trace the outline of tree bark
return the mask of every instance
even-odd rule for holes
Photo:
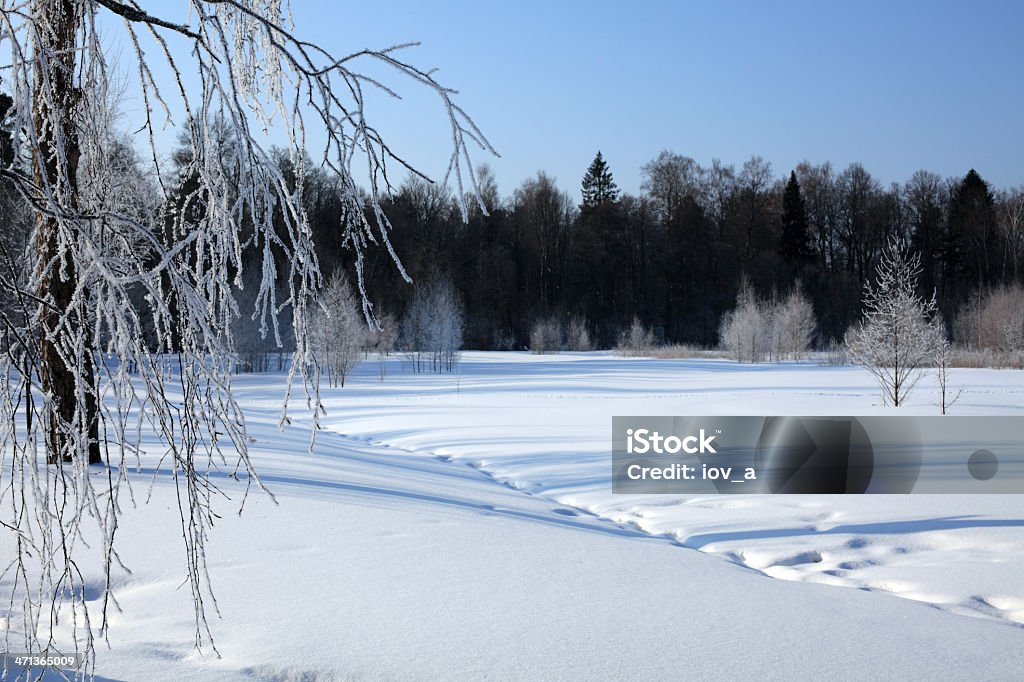
[[[81,24],[80,5],[76,0],[36,0],[34,11],[37,32],[33,96],[33,117],[35,133],[38,137],[34,162],[34,180],[45,196],[39,198],[46,210],[36,210],[37,295],[41,301],[38,323],[40,338],[39,377],[45,396],[46,417],[43,422],[48,462],[70,461],[76,456],[88,455],[89,463],[101,463],[95,370],[85,300],[74,300],[78,274],[71,246],[77,227],[74,217],[78,207],[77,171],[81,152],[75,115],[79,96],[74,80],[78,31]],[[85,338],[85,346],[77,346],[72,341],[77,332]],[[61,320],[66,314],[68,318],[61,327]]]

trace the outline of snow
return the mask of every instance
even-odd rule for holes
[[[127,509],[117,535],[122,559],[133,573],[117,575],[115,592],[122,610],[113,617],[109,648],[98,649],[97,676],[105,680],[563,679],[867,677],[925,679],[956,677],[1018,678],[1024,656],[1024,498],[1010,495],[808,496],[686,496],[610,494],[610,417],[629,414],[888,414],[867,371],[796,363],[741,365],[729,361],[627,359],[605,354],[464,353],[458,374],[412,374],[393,356],[383,382],[376,361],[357,367],[342,389],[321,389],[327,407],[315,454],[307,454],[311,417],[292,408],[293,425],[279,432],[282,374],[239,376],[235,392],[247,414],[254,465],[276,497],[252,493],[237,515],[245,484],[223,475],[217,482],[225,494],[207,552],[221,616],[211,623],[220,657],[196,653],[173,481],[147,461],[131,476],[138,507]],[[1024,372],[953,369],[950,383],[967,387],[952,413],[1024,416]],[[927,378],[898,414],[936,414],[934,387]],[[91,593],[98,599],[103,587],[95,568]]]

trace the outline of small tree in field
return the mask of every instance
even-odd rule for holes
[[[773,307],[771,319],[778,358],[798,358],[804,355],[811,346],[816,325],[813,309],[803,292],[799,281],[788,297]]]
[[[414,371],[452,372],[456,369],[463,342],[464,324],[464,312],[461,300],[450,278],[440,278],[418,286],[402,320],[400,335],[402,348],[410,359]]]
[[[531,328],[529,341],[531,352],[538,354],[558,353],[562,346],[562,331],[558,320],[554,317],[537,319]]]
[[[593,350],[593,343],[589,332],[587,326],[586,320],[578,316],[572,316],[566,327],[566,345],[568,350],[576,352],[583,352]]]
[[[377,354],[379,379],[383,381],[386,375],[387,365],[387,359],[393,351],[398,340],[399,326],[395,317],[390,314],[383,314],[378,317],[378,329],[370,329],[370,338],[368,350]]]
[[[949,372],[953,359],[953,345],[943,332],[941,323],[937,323],[937,335],[934,352],[934,365],[939,388],[939,393],[941,414],[945,415],[948,408],[954,404],[961,396],[963,389],[959,388],[955,393],[949,388]]]
[[[934,297],[926,300],[915,292],[921,268],[918,254],[911,255],[900,240],[892,240],[883,252],[874,281],[866,285],[864,297],[864,319],[847,334],[848,353],[853,362],[866,368],[874,377],[881,388],[883,403],[897,407],[904,402],[934,358],[935,350],[941,332],[934,321],[937,306]]]
[[[655,339],[653,333],[646,327],[641,322],[638,317],[634,317],[630,327],[620,335],[616,348],[623,356],[639,356],[644,354],[655,348]]]
[[[749,283],[744,281],[737,296],[737,303],[735,308],[724,315],[720,327],[720,344],[739,362],[758,362],[767,354],[771,346],[771,312],[757,297]]]
[[[310,330],[312,351],[319,367],[327,372],[329,382],[332,387],[344,386],[347,375],[362,359],[364,353],[370,342],[368,325],[360,305],[360,301],[344,272],[339,270],[332,277],[320,296],[320,309],[315,311]]]

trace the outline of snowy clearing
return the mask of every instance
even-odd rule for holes
[[[278,431],[282,374],[239,376],[235,393],[247,413],[256,466],[280,504],[258,493],[235,515],[244,484],[225,476],[218,483],[227,495],[207,554],[222,617],[211,622],[222,659],[193,651],[191,598],[184,580],[173,480],[156,474],[150,503],[142,503],[154,472],[150,465],[132,477],[138,508],[126,510],[119,536],[121,556],[133,574],[118,577],[111,647],[97,652],[99,680],[559,679],[791,678],[808,675],[851,678],[1018,677],[1024,661],[1024,500],[1019,496],[721,496],[611,495],[609,477],[611,416],[627,414],[883,414],[872,379],[861,369],[797,364],[738,365],[729,361],[625,359],[602,353],[551,355],[465,352],[458,375],[412,374],[393,356],[381,383],[376,360],[359,366],[344,389],[322,389],[328,411],[315,455],[307,455],[309,417],[293,410],[293,426]],[[1024,372],[956,369],[951,380],[968,388],[952,413],[1024,416]],[[936,414],[931,385],[923,382],[901,414]],[[96,567],[94,597],[103,593]]]

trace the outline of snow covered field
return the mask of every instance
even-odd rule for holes
[[[176,501],[171,477],[157,474],[150,503],[142,504],[153,469],[133,475],[139,507],[126,512],[119,535],[121,557],[133,572],[119,576],[111,648],[98,650],[97,676],[109,680],[528,679],[831,678],[1020,678],[1024,653],[1024,496],[719,496],[613,495],[610,491],[610,435],[612,415],[769,414],[836,415],[884,414],[869,374],[859,369],[798,364],[739,365],[725,360],[631,360],[600,353],[550,355],[465,352],[458,375],[412,374],[394,356],[380,382],[376,360],[362,365],[343,389],[322,389],[327,408],[315,455],[308,455],[309,417],[292,409],[293,426],[278,432],[283,377],[275,374],[239,376],[235,389],[249,420],[256,466],[280,503],[258,494],[236,515],[243,484],[226,477],[218,483],[227,494],[209,549],[211,576],[222,616],[211,623],[221,659],[193,651],[191,598],[183,577]],[[967,388],[951,413],[1024,416],[1024,372],[954,369],[950,382]],[[926,378],[900,414],[936,414],[934,391]]]

